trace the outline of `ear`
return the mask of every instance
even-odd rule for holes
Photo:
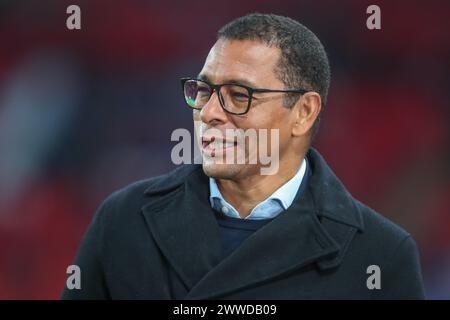
[[[292,128],[292,136],[303,136],[309,133],[314,123],[320,112],[321,108],[321,100],[320,95],[316,92],[308,92],[303,95],[299,99],[293,109],[295,120],[294,126]]]

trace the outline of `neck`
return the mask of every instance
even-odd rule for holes
[[[256,174],[237,180],[216,179],[217,184],[221,193],[225,200],[233,206],[238,212],[241,218],[247,217],[253,209],[254,207],[272,194],[295,175],[299,169],[303,157],[299,157],[297,161],[293,161],[283,166],[280,165],[278,173],[273,175],[264,175]]]

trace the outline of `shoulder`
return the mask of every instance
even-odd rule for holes
[[[412,270],[419,270],[418,264],[419,258],[419,252],[415,241],[409,232],[405,229],[359,201],[355,199],[355,204],[360,211],[364,225],[362,232],[357,234],[356,238],[352,245],[355,250],[354,252],[359,252],[360,256],[367,265],[375,263],[385,270],[396,270],[405,266],[405,265]]]
[[[133,213],[139,213],[143,205],[155,199],[164,195],[181,186],[191,174],[199,169],[197,165],[183,165],[166,174],[134,182],[117,190],[112,193],[102,202],[97,211],[97,215],[102,219],[103,216],[107,215],[111,218],[125,214],[129,215]]]
[[[355,201],[356,205],[360,208],[364,218],[364,232],[359,235],[359,243],[355,242],[353,254],[360,254],[360,258],[356,260],[365,267],[373,265],[378,266],[382,276],[382,290],[376,290],[373,293],[373,298],[389,299],[424,299],[424,294],[423,281],[421,273],[420,256],[416,242],[408,232],[397,224],[391,221],[367,206],[356,200]]]
[[[363,221],[364,227],[363,226],[364,232],[367,237],[373,238],[381,243],[390,243],[394,244],[399,243],[411,235],[404,229],[400,226],[368,206],[356,199],[353,199],[355,205],[357,209],[360,213]]]
[[[318,211],[321,215],[333,220],[336,220],[355,227],[360,231],[359,236],[367,241],[373,241],[379,244],[395,244],[410,236],[404,229],[355,198],[346,188],[328,165],[325,160],[317,150],[311,148],[307,154],[312,173],[309,179],[309,183],[311,192]]]

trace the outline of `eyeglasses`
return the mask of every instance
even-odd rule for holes
[[[238,115],[242,115],[248,112],[253,98],[253,93],[269,92],[292,93],[305,94],[309,90],[299,89],[273,90],[271,89],[253,88],[239,84],[232,84],[228,83],[217,85],[212,84],[204,80],[189,78],[182,78],[181,83],[185,101],[189,108],[200,110],[208,103],[214,91],[216,91],[222,108],[228,113]]]

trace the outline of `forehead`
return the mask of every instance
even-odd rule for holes
[[[207,57],[203,68],[200,74],[215,83],[222,83],[230,80],[245,79],[248,85],[270,83],[276,80],[274,70],[280,55],[280,49],[276,47],[270,47],[259,41],[247,40],[218,40],[211,49]]]

